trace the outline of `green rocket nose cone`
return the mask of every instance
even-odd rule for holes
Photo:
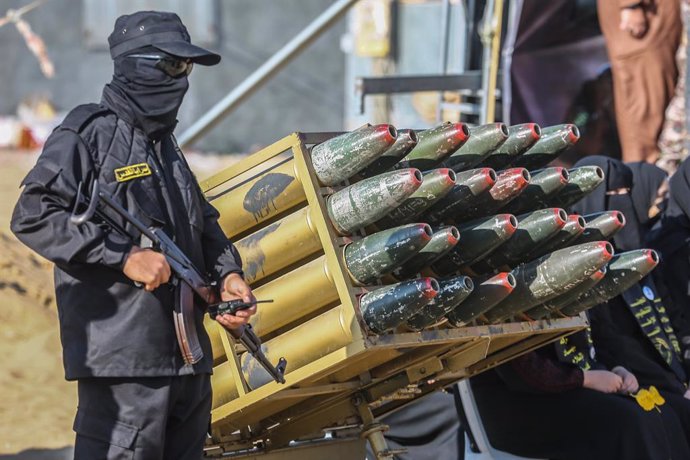
[[[510,238],[517,229],[518,223],[516,217],[510,214],[499,214],[488,218],[484,218],[469,222],[459,227],[460,239],[454,248],[431,265],[433,271],[443,276],[453,274],[462,268],[483,258]]]
[[[529,172],[523,168],[510,168],[497,173],[497,177],[496,181],[487,194],[485,194],[472,205],[460,213],[455,214],[455,221],[459,223],[469,221],[480,217],[494,214],[501,208],[519,196],[526,188],[529,185],[531,177]]]
[[[424,174],[421,186],[399,206],[382,219],[376,222],[376,226],[380,228],[386,228],[405,223],[413,222],[428,209],[451,191],[456,183],[456,174],[450,169],[444,168],[429,171]]]
[[[607,272],[607,267],[605,265],[586,280],[570,289],[566,293],[562,294],[531,309],[526,312],[527,316],[534,320],[542,319],[549,314],[558,312],[563,308],[577,299],[581,295],[587,292],[603,280]]]
[[[319,180],[323,185],[332,186],[344,181],[374,161],[393,145],[397,137],[397,130],[391,125],[384,124],[374,126],[366,125],[354,131],[335,137],[313,147],[311,153],[314,170]]]
[[[575,203],[591,192],[604,181],[604,174],[602,169],[597,166],[583,166],[569,170],[569,180],[567,185],[550,199],[548,201],[551,206],[556,206],[566,208]]]
[[[364,284],[372,283],[383,275],[390,272],[417,254],[428,245],[432,238],[432,229],[426,224],[411,224],[375,233],[348,245],[344,251],[346,265],[351,276],[357,283]]]
[[[440,228],[435,230],[428,244],[414,257],[409,260],[401,267],[394,272],[396,277],[403,279],[419,272],[450,251],[457,245],[460,239],[460,234],[456,227],[451,226]]]
[[[564,210],[557,208],[549,208],[518,216],[518,226],[513,236],[489,256],[472,267],[477,273],[485,273],[497,268],[516,265],[527,260],[529,254],[537,249],[557,233],[566,224],[567,216]]]
[[[566,292],[592,275],[609,261],[613,256],[613,248],[609,242],[595,242],[570,247],[559,250],[528,263],[520,265],[512,271],[516,281],[516,288],[510,296],[486,313],[487,319],[492,322],[496,322],[526,311],[557,296]]]
[[[386,150],[368,166],[358,173],[358,177],[365,178],[380,174],[390,169],[404,157],[417,145],[418,139],[417,134],[412,129],[399,129],[397,137],[393,145]]]
[[[426,130],[418,132],[418,143],[404,159],[400,162],[399,167],[413,167],[423,170],[427,170],[435,167],[444,159],[454,152],[467,141],[470,135],[467,125],[460,123],[456,123],[446,122],[436,127]]]
[[[449,323],[455,327],[460,327],[467,324],[493,307],[504,299],[513,291],[516,286],[516,281],[513,275],[507,272],[502,272],[480,282],[476,282],[473,290],[465,300],[452,310],[446,314]]]
[[[328,197],[327,204],[328,215],[336,230],[342,235],[347,235],[374,222],[389,213],[401,204],[421,186],[423,177],[420,171],[416,169],[404,169],[386,173],[363,180],[341,190]]]
[[[508,130],[509,136],[505,142],[485,158],[480,166],[496,169],[502,169],[509,165],[530,148],[538,141],[541,135],[541,130],[540,126],[534,123],[527,123],[523,124],[510,126]]]
[[[501,146],[508,138],[508,129],[506,125],[502,123],[491,123],[470,128],[470,137],[460,148],[444,161],[444,165],[458,172],[472,168],[479,164],[492,152]]]
[[[513,162],[513,166],[524,167],[530,169],[534,169],[542,167],[552,161],[568,148],[574,144],[579,140],[580,136],[578,128],[572,124],[562,124],[543,128],[541,131],[541,137],[535,144]]]
[[[433,224],[437,224],[454,220],[456,216],[461,215],[476,204],[486,192],[487,193],[496,182],[497,178],[495,171],[489,168],[481,168],[461,172],[456,174],[456,184],[447,195],[442,198],[435,204],[423,215],[423,219]]]
[[[502,211],[514,214],[520,214],[542,208],[547,207],[548,199],[557,193],[567,185],[569,178],[569,173],[565,168],[559,167],[553,167],[531,172],[531,177],[530,182],[520,195],[501,209]]]
[[[583,234],[576,240],[577,244],[593,241],[609,240],[626,225],[625,216],[619,211],[607,211],[599,213],[591,214],[584,216],[586,224]]]
[[[364,322],[372,332],[379,334],[393,329],[407,320],[418,312],[438,294],[440,288],[438,282],[432,278],[422,278],[414,280],[402,282],[372,291],[362,296],[360,300],[360,308]]]
[[[454,309],[470,295],[474,287],[473,281],[468,276],[458,276],[449,279],[439,280],[439,291],[437,295],[415,315],[407,321],[407,325],[410,329],[418,331],[423,329],[443,319],[444,315]]]
[[[586,223],[584,218],[581,216],[573,214],[574,215],[568,215],[565,225],[552,237],[534,251],[529,254],[529,259],[531,260],[570,245],[584,232]]]
[[[574,316],[587,309],[609,300],[630,288],[651,272],[659,264],[659,257],[655,250],[648,249],[640,249],[622,253],[613,258],[607,266],[607,272],[603,279],[593,288],[581,295],[573,302],[562,308],[561,312],[568,316]]]

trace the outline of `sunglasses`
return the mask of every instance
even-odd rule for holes
[[[184,74],[188,76],[191,72],[193,67],[193,62],[189,59],[176,59],[164,56],[157,55],[137,54],[127,56],[127,58],[134,58],[150,60],[156,60],[155,67],[161,70],[171,77],[178,77]]]

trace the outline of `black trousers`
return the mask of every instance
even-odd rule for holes
[[[76,439],[74,453],[75,459],[140,460],[201,459],[210,421],[211,395],[210,374],[174,377],[130,378],[91,378],[78,380],[78,391],[79,405],[74,424]]]

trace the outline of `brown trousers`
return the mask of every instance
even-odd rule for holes
[[[633,38],[628,31],[620,30],[620,3],[616,0],[597,0],[600,26],[606,39],[607,49],[611,63],[617,124],[622,150],[623,162],[640,161],[655,162],[659,155],[657,141],[663,125],[665,110],[673,95],[677,73],[675,61],[675,53],[679,43],[682,29],[678,0],[658,0],[646,2],[646,12],[649,28],[646,34],[640,39]]]

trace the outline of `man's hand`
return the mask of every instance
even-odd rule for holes
[[[143,249],[134,245],[128,254],[123,267],[123,271],[126,276],[133,281],[142,283],[147,291],[152,291],[162,284],[167,283],[171,275],[171,269],[164,255],[150,249]]]
[[[584,371],[584,378],[583,387],[605,393],[614,393],[619,392],[623,384],[623,379],[619,376],[612,372],[603,370],[592,370],[588,371]]]
[[[251,302],[256,300],[249,286],[243,278],[238,273],[230,273],[223,281],[221,289],[221,300],[226,301],[240,299],[246,302]],[[248,323],[250,317],[256,313],[256,305],[250,308],[238,311],[233,315],[229,314],[217,315],[216,320],[227,329],[234,329]]]
[[[639,387],[638,381],[634,375],[628,370],[621,366],[615,366],[611,371],[617,375],[622,378],[622,386],[620,392],[623,393],[634,393],[638,391]]]
[[[640,7],[635,8],[625,8],[621,9],[620,23],[619,28],[624,31],[628,31],[634,38],[640,38],[644,36],[649,28],[645,14],[644,8]]]

